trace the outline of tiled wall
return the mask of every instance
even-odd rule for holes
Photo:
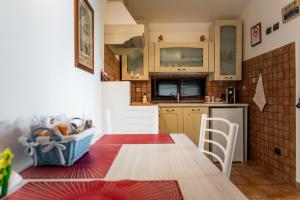
[[[206,94],[207,96],[211,96],[220,97],[221,95],[226,93],[226,88],[231,87],[237,88],[237,82],[235,81],[209,81],[207,77],[206,86]],[[238,100],[238,97],[237,98]]]
[[[151,101],[151,80],[147,81],[131,81],[131,102],[142,102],[143,96],[146,92],[148,101]]]
[[[239,84],[240,101],[250,104],[250,112],[249,127],[251,160],[256,161],[259,165],[264,167],[279,178],[291,183],[295,183],[296,172],[295,167],[296,130],[295,113],[295,44],[293,43],[243,62],[243,80]],[[258,108],[254,103],[252,99],[254,95],[258,77],[261,70],[262,73],[266,97],[267,99],[267,104],[263,112],[260,112]],[[279,156],[274,153],[274,148],[281,148],[283,151],[283,155]]]
[[[120,62],[115,56],[109,48],[105,44],[104,55],[104,63],[105,63],[104,67],[104,71],[108,74],[109,78],[111,81],[120,80],[121,75],[120,77],[121,72],[120,67]]]

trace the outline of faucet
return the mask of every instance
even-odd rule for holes
[[[180,103],[180,94],[178,91],[176,95],[176,93],[170,93],[173,97],[177,99],[177,103]]]

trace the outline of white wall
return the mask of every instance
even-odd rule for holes
[[[164,35],[164,41],[167,42],[200,42],[200,36],[203,35],[208,39],[209,35],[209,27],[211,23],[150,23],[149,26],[149,33],[150,37],[149,38],[150,42],[157,42],[160,34]]]
[[[241,16],[241,18],[244,22],[244,61],[257,56],[292,42],[296,42],[296,97],[300,97],[300,72],[299,65],[300,51],[299,47],[300,37],[300,17],[297,18],[285,24],[282,24],[281,9],[286,5],[293,1],[289,0],[252,0]],[[297,182],[300,182],[300,112],[299,108],[296,112],[296,125],[297,123],[296,132],[296,147],[296,164]],[[252,48],[250,42],[250,27],[260,22],[262,23],[262,44]],[[266,28],[272,25],[277,22],[280,22],[280,29],[267,36],[265,33]],[[295,103],[296,105],[296,98]]]
[[[23,1],[17,0],[1,1],[0,12],[0,56],[0,90],[1,94],[0,99],[0,151],[7,147],[11,147],[16,155],[14,168],[18,170],[22,169],[30,160],[23,155],[23,148],[17,143],[17,138],[28,131],[28,122],[33,115],[41,115],[65,113],[68,115],[79,115],[86,113],[91,116],[100,134],[101,126],[101,93],[99,76],[100,68],[103,67],[103,34],[104,8],[105,0],[89,0],[95,12],[95,74],[93,75],[84,71],[74,67],[74,9],[73,0],[45,0],[41,1],[37,0],[29,0]]]

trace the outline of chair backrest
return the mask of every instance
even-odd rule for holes
[[[221,165],[223,174],[228,178],[230,177],[231,168],[233,159],[236,141],[238,130],[238,124],[232,123],[225,119],[221,118],[207,118],[207,114],[203,114],[202,116],[200,134],[199,146],[200,152],[207,154],[218,160]],[[216,121],[227,124],[229,129],[228,128],[228,133],[222,132],[224,131],[214,129],[206,128],[209,121]],[[220,156],[213,152],[209,151],[204,148],[205,147],[205,143],[209,143],[209,144],[217,146],[221,151],[224,157],[223,160]],[[209,138],[205,137],[205,135],[210,133],[217,134],[223,137],[226,141],[226,145],[220,143]]]
[[[111,134],[158,134],[158,106],[136,106],[132,107],[129,107],[125,109],[111,110],[107,110],[107,122],[108,132]]]

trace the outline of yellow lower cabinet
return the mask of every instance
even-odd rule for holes
[[[168,107],[164,107],[159,109],[159,129],[160,133],[183,133],[183,112],[182,108]]]
[[[201,122],[202,114],[206,114],[209,115],[209,111],[208,107],[190,107],[188,108],[184,108],[184,132],[193,142],[196,146],[199,146],[199,141]],[[205,149],[209,150],[209,145],[207,142],[205,145]],[[209,138],[209,134],[207,132],[206,137]]]

